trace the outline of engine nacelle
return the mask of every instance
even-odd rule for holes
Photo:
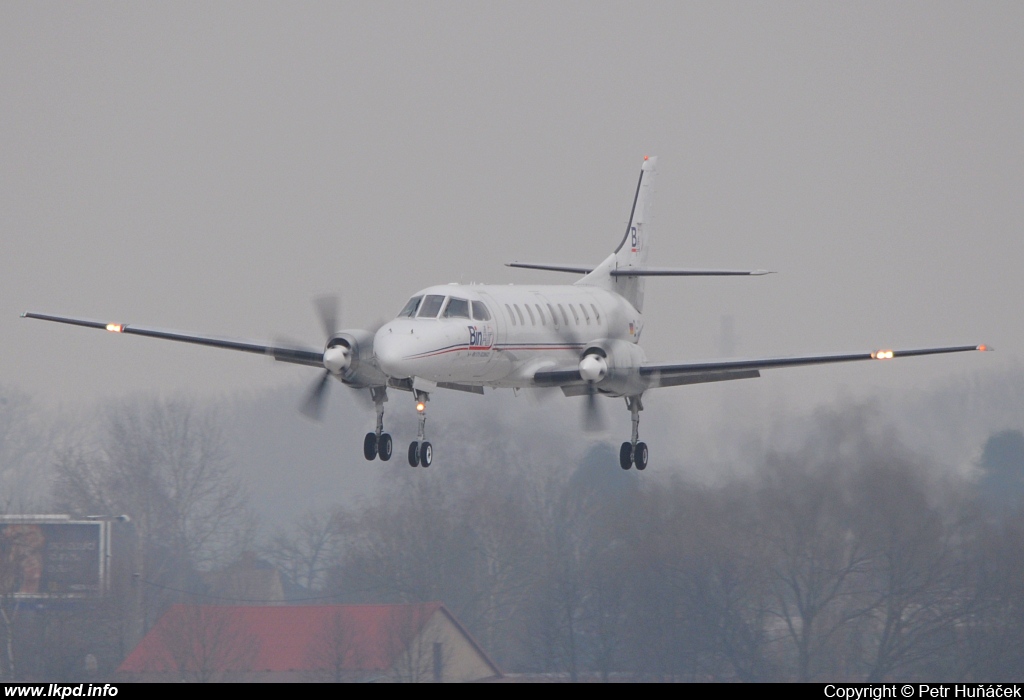
[[[348,384],[355,386],[378,386],[386,384],[386,378],[373,361],[373,346],[374,334],[369,331],[357,329],[336,332],[327,343],[324,353],[324,367]]]
[[[581,352],[579,368],[580,375],[603,393],[615,395],[633,395],[641,393],[646,387],[639,374],[639,368],[646,360],[645,352],[637,345],[626,341],[614,339],[606,339],[592,342]]]

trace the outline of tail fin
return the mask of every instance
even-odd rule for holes
[[[576,284],[597,286],[617,293],[629,301],[638,311],[642,311],[645,282],[645,276],[634,276],[621,273],[632,269],[641,269],[645,267],[648,254],[648,245],[646,227],[648,221],[653,197],[653,184],[657,158],[645,156],[639,178],[628,225],[624,237],[613,253],[595,269]],[[619,271],[616,275],[612,276],[612,271]]]

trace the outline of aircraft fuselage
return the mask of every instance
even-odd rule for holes
[[[415,294],[410,302],[421,299],[412,316],[407,312],[378,329],[373,341],[374,354],[382,371],[390,377],[423,379],[434,382],[451,382],[473,386],[512,387],[528,386],[537,370],[578,362],[581,351],[592,341],[621,340],[636,344],[642,332],[643,316],[620,295],[594,287],[561,285],[447,285],[428,287]]]

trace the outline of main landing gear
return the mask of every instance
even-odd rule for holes
[[[372,460],[378,457],[383,461],[390,460],[393,450],[393,445],[391,435],[383,432],[383,417],[384,409],[383,405],[387,400],[386,387],[373,387],[370,392],[376,409],[376,427],[375,432],[367,433],[364,439],[364,457],[368,460]]]
[[[411,443],[408,452],[408,459],[411,467],[429,467],[432,462],[432,447],[430,442],[426,441],[425,434],[425,425],[426,419],[425,408],[430,396],[425,392],[414,390],[414,395],[418,420],[417,440]]]
[[[641,397],[639,395],[626,397],[626,402],[632,416],[632,432],[631,441],[622,443],[620,450],[620,465],[623,470],[629,470],[634,464],[639,472],[647,468],[648,461],[648,448],[646,443],[639,441],[638,429],[639,425],[639,411],[643,410]]]
[[[383,461],[389,461],[393,453],[393,443],[391,435],[384,432],[383,420],[384,404],[388,399],[385,387],[374,387],[370,389],[376,412],[376,430],[365,435],[363,449],[365,458],[371,461],[378,457]],[[414,391],[418,421],[417,440],[410,444],[408,455],[410,467],[429,467],[432,462],[432,444],[425,439],[426,403],[430,398],[426,392]]]

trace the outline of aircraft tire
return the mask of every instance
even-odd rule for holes
[[[620,448],[620,452],[619,457],[620,461],[620,465],[623,470],[629,470],[632,465],[632,446],[630,442],[623,442]]]
[[[419,466],[419,457],[420,453],[419,448],[419,443],[415,441],[410,444],[408,455],[408,460],[411,467],[415,467]]]
[[[378,443],[376,434],[371,432],[365,435],[363,449],[365,458],[370,461],[374,460],[376,458],[378,450]]]
[[[393,451],[393,444],[390,434],[383,433],[377,443],[377,452],[381,461],[388,461],[391,459]]]
[[[637,470],[640,471],[646,469],[648,462],[648,448],[645,442],[638,442],[634,452],[634,459]]]
[[[432,443],[424,441],[420,447],[419,459],[421,466],[425,468],[430,466],[432,462]]]

